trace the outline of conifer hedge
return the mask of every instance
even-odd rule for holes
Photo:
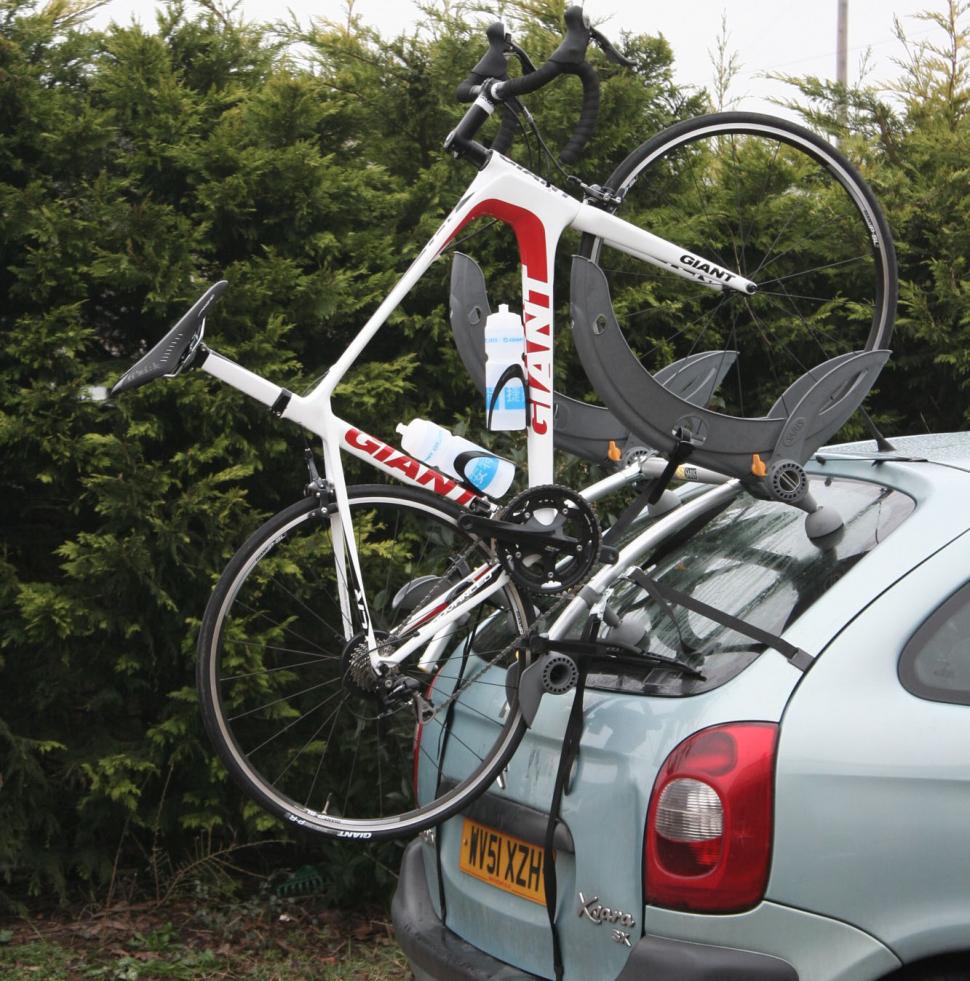
[[[69,896],[76,886],[102,898],[123,869],[147,870],[154,889],[203,855],[281,835],[281,830],[230,787],[203,740],[193,684],[195,634],[208,593],[230,554],[265,516],[299,496],[304,483],[302,434],[199,372],[106,401],[100,395],[213,280],[227,278],[231,286],[206,327],[212,347],[293,390],[302,390],[333,361],[460,195],[471,174],[438,150],[459,112],[451,93],[483,49],[482,27],[453,6],[429,11],[421,30],[387,42],[357,20],[287,29],[247,24],[212,5],[191,12],[177,0],[160,8],[155,30],[128,25],[92,31],[69,0],[0,0],[0,823],[1,901],[41,895]],[[815,126],[840,135],[881,195],[899,243],[904,282],[898,357],[877,395],[877,413],[897,431],[965,427],[970,351],[967,35],[960,27],[965,5],[952,4],[938,26],[957,54],[915,65],[902,99],[854,91],[848,115],[841,109],[844,94],[811,79],[800,83]],[[342,390],[338,411],[390,439],[396,422],[419,415],[462,424],[478,401],[449,342],[446,263],[439,263],[406,300]],[[660,37],[625,37],[623,46],[640,70],[626,74],[600,62],[605,85],[599,133],[580,170],[601,181],[628,151],[663,125],[704,109],[704,93],[682,93],[672,83],[670,49]],[[335,899],[382,887],[394,853],[339,852],[318,848]],[[504,5],[518,38],[537,61],[550,53],[560,37],[561,0],[516,1]],[[564,83],[529,102],[550,142],[559,146],[575,120],[577,91]],[[466,246],[492,271],[495,295],[516,291],[510,237],[496,226]]]

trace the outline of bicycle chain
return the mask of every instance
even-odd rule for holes
[[[545,626],[551,617],[556,616],[574,599],[580,589],[591,576],[591,571],[581,583],[576,584],[569,592],[561,593],[549,609],[543,612],[531,623],[526,631],[519,634],[490,659],[481,658],[485,663],[472,675],[463,679],[461,687],[447,696],[438,704],[433,706],[433,714],[423,721],[429,721],[450,706],[468,687],[480,678],[498,662],[527,645],[530,637],[541,625]],[[473,544],[457,556],[446,573],[446,576],[455,570],[468,565],[468,559],[475,553],[481,554],[480,546]],[[497,557],[493,556],[492,561],[498,561]]]

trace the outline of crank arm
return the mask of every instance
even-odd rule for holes
[[[460,527],[464,530],[477,533],[486,537],[537,548],[547,545],[559,547],[579,545],[578,539],[539,529],[530,529],[518,524],[467,513],[461,516],[458,521]]]

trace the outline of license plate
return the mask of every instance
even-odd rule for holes
[[[543,870],[544,849],[520,839],[492,829],[466,817],[463,822],[459,866],[462,871],[493,886],[541,905],[545,905]]]

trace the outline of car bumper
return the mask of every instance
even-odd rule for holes
[[[398,942],[406,956],[417,981],[535,981],[536,977],[506,964],[474,947],[446,928],[435,912],[431,899],[419,839],[408,845],[403,857],[398,885],[392,904],[392,917]],[[628,961],[616,981],[639,981],[647,977],[652,981],[798,981],[798,975],[792,966],[779,958],[731,948],[648,936],[641,938],[631,951]]]

